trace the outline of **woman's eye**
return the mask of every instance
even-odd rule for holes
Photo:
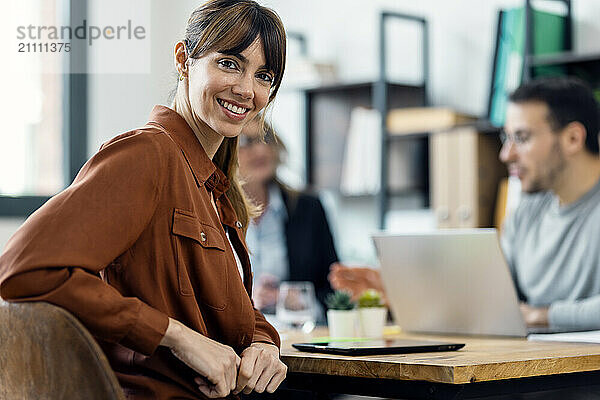
[[[258,78],[266,83],[271,84],[273,83],[273,78],[271,74],[267,73],[258,73],[257,76]]]
[[[237,69],[237,66],[235,62],[231,60],[228,59],[218,60],[218,64],[227,69]]]

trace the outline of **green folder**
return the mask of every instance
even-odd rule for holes
[[[521,83],[525,36],[525,11],[523,7],[505,10],[498,40],[498,49],[495,75],[493,79],[493,88],[490,115],[490,122],[495,126],[503,126],[505,117],[509,94]],[[536,55],[557,53],[565,50],[564,36],[566,27],[566,17],[543,11],[533,10],[534,32],[533,54]],[[535,76],[562,75],[566,72],[563,67],[555,66],[535,67],[533,74]]]

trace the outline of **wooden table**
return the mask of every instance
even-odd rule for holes
[[[313,337],[326,336],[326,330],[320,330],[311,335],[304,335],[297,333],[282,333],[282,361],[288,366],[288,375],[284,388],[296,390],[307,390],[317,394],[332,393],[358,394],[396,398],[433,399],[475,398],[495,395],[538,392],[566,388],[600,385],[600,344],[545,342],[533,342],[518,338],[437,336],[398,334],[399,338],[414,338],[467,343],[460,351],[445,352],[353,357],[301,352],[291,347],[292,343],[310,341]]]

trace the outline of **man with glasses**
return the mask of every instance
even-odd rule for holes
[[[523,195],[518,207],[507,219],[501,237],[502,248],[512,274],[522,304],[521,310],[528,325],[570,329],[600,329],[600,162],[598,144],[600,113],[592,91],[582,82],[573,78],[547,78],[532,81],[521,86],[511,95],[507,111],[505,128],[501,135],[503,145],[499,158],[507,164],[510,174],[520,178]],[[332,267],[329,278],[333,288],[344,289],[359,293],[368,287],[382,288],[379,272],[368,268],[349,268],[337,263]]]
[[[502,235],[502,248],[523,304],[522,311],[528,325],[548,326],[581,329],[600,329],[600,160],[598,154],[598,135],[600,120],[598,105],[591,90],[580,81],[572,78],[548,78],[533,81],[521,86],[510,96],[500,158],[508,167],[510,174],[520,178],[523,195],[519,205],[506,221]]]

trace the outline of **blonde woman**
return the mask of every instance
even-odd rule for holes
[[[252,210],[242,191],[237,176],[237,142],[241,129],[274,99],[280,85],[285,65],[285,32],[278,15],[250,0],[211,0],[194,11],[188,22],[184,39],[175,45],[174,58],[179,79],[173,107],[155,106],[146,125],[111,139],[86,163],[71,186],[53,198],[31,216],[10,240],[0,260],[0,295],[8,301],[46,301],[65,308],[81,320],[102,345],[127,396],[133,399],[189,399],[222,397],[242,392],[273,392],[285,378],[286,368],[279,359],[279,335],[250,301],[252,278],[244,237]]]
[[[327,279],[330,265],[338,260],[332,236],[324,209],[318,197],[306,191],[295,191],[280,182],[276,177],[276,170],[286,152],[285,147],[271,126],[266,123],[261,128],[260,119],[246,125],[240,138],[239,155],[240,172],[244,180],[244,189],[250,198],[262,208],[262,214],[251,221],[247,234],[247,242],[250,249],[254,276],[254,285],[253,298],[256,306],[266,314],[275,313],[280,281],[311,281],[314,285],[317,298],[322,306],[317,316],[319,320],[324,320],[324,299],[331,289]]]

